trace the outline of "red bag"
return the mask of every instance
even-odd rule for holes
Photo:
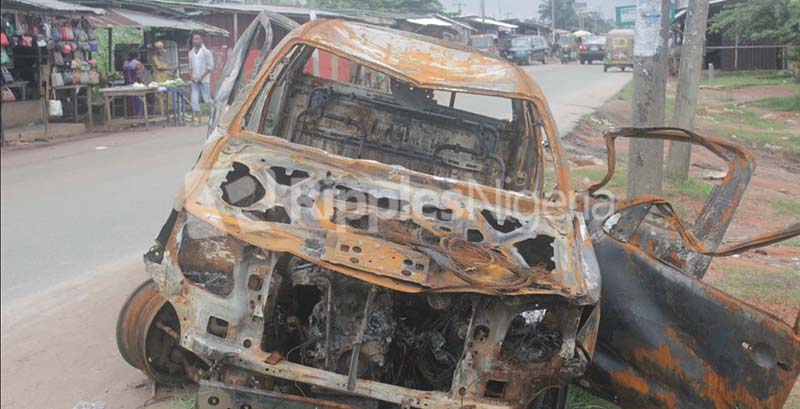
[[[22,35],[20,39],[20,45],[26,47],[33,47],[33,37],[28,35]]]
[[[61,50],[62,54],[68,54],[72,53],[73,50],[71,44],[67,42],[63,42],[61,46]]]
[[[11,45],[8,38],[4,32],[0,32],[0,46],[6,47]]]

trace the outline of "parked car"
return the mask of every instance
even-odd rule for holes
[[[536,35],[515,37],[511,39],[510,49],[506,53],[505,57],[511,61],[523,65],[531,65],[535,60],[545,64],[549,55],[549,47],[547,42],[542,36]]]
[[[564,409],[566,392],[573,381],[625,408],[782,407],[800,371],[800,330],[701,281],[712,255],[732,254],[800,234],[799,228],[730,247],[718,247],[755,166],[751,153],[735,144],[677,129],[615,129],[605,134],[610,167],[605,178],[585,189],[573,190],[568,164],[547,100],[532,78],[508,61],[418,34],[340,20],[318,19],[296,28],[292,20],[262,13],[245,30],[230,53],[216,94],[209,136],[143,262],[149,279],[135,290],[118,314],[117,341],[123,359],[161,384],[199,383],[197,404],[200,409],[260,407],[322,408],[507,409]],[[677,218],[668,202],[654,196],[617,204],[600,188],[614,176],[615,142],[622,137],[693,143],[726,161],[728,171],[692,225]],[[490,115],[480,100],[506,106],[511,116]],[[242,71],[253,46],[260,51],[252,76]],[[289,33],[272,50],[271,23]]]
[[[604,71],[607,71],[609,67],[616,67],[623,71],[627,68],[633,68],[634,31],[631,29],[615,29],[608,32],[606,36],[606,45],[605,56],[603,61],[604,65]]]
[[[500,51],[498,41],[498,36],[491,34],[481,34],[470,36],[470,44],[472,47],[488,53],[492,55],[500,56]]]
[[[589,36],[578,46],[578,58],[581,64],[590,64],[594,61],[601,61],[605,58],[606,36]]]

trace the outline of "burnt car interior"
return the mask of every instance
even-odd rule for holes
[[[353,62],[339,63],[348,70],[334,79],[313,75],[312,56],[317,50],[308,46],[299,46],[290,54],[292,58],[277,75],[274,91],[265,105],[261,100],[248,115],[246,128],[262,134],[278,136],[293,142],[322,149],[328,152],[352,158],[372,160],[429,174],[505,188],[507,179],[516,191],[533,187],[532,175],[528,174],[512,181],[508,172],[522,164],[537,163],[538,149],[511,149],[525,143],[526,133],[524,115],[534,115],[530,106],[522,101],[502,98],[509,109],[507,118],[499,118],[480,114],[480,97],[420,88]],[[463,98],[472,98],[473,111],[459,109],[455,104]]]

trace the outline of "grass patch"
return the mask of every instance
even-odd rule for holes
[[[725,75],[718,75],[711,84],[706,78],[701,81],[701,85],[708,85],[721,86],[731,88],[738,88],[752,86],[764,86],[775,85],[794,84],[791,74],[782,72],[775,72],[771,73],[752,73]]]
[[[790,239],[779,243],[779,245],[786,247],[796,248],[800,248],[800,237],[797,237]]]
[[[781,216],[786,216],[795,217],[800,214],[800,203],[796,201],[784,198],[774,198],[770,200],[770,204],[774,213]]]
[[[704,199],[708,197],[713,186],[709,183],[693,177],[689,177],[687,180],[673,179],[669,179],[667,182],[667,190],[668,194],[684,196],[694,199]]]
[[[764,145],[768,144],[777,145],[793,153],[800,154],[800,136],[787,132],[772,130],[745,130],[740,128],[720,127],[717,132],[722,136],[730,137],[731,135],[735,135],[737,139],[756,143]]]
[[[621,100],[624,100],[631,101],[633,97],[633,80],[629,81],[617,95],[616,97]]]
[[[755,112],[734,108],[732,110],[721,113],[713,113],[708,116],[712,117],[715,121],[729,125],[745,126],[747,127],[756,128],[760,130],[782,130],[786,129],[786,125],[767,119],[761,118],[761,116]],[[726,107],[730,108],[733,104],[726,104]]]
[[[618,409],[620,408],[616,405],[593,395],[581,388],[576,386],[570,386],[567,396],[567,403],[566,407],[569,409]]]
[[[715,286],[722,290],[727,292],[736,297],[746,301],[758,301],[759,306],[771,303],[796,305],[800,303],[800,271],[792,269],[785,269],[774,271],[763,270],[759,271],[737,268],[725,269],[723,276],[716,280]]]
[[[581,190],[586,188],[590,185],[599,182],[606,175],[607,169],[603,168],[581,167],[581,168],[572,168],[572,185],[574,189]],[[618,167],[608,184],[604,188],[616,194],[622,193],[625,191],[626,181],[626,168]],[[590,182],[588,184],[583,180],[587,178]]]
[[[778,111],[795,112],[800,112],[800,93],[784,97],[769,98],[756,101],[754,105],[765,108]]]

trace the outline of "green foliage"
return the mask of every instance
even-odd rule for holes
[[[109,54],[114,52],[109,50],[108,37],[108,29],[97,28],[95,32],[98,43],[98,51],[94,56],[97,62],[99,71],[106,74],[112,71],[114,67],[109,67]],[[112,30],[112,40],[113,44],[143,44],[143,39],[142,31],[136,28],[114,27]]]
[[[571,409],[619,409],[618,406],[597,397],[593,395],[581,388],[576,386],[571,386],[568,391],[566,408]]]
[[[800,112],[800,93],[784,97],[769,98],[760,100],[755,103],[756,106],[779,111]]]
[[[761,86],[784,85],[793,86],[793,82],[790,74],[781,72],[775,73],[755,74],[749,73],[741,74],[721,75],[715,78],[713,82],[713,86],[720,86],[730,88],[739,88],[753,86]],[[700,83],[703,85],[712,85],[706,78]]]
[[[782,269],[777,271],[761,269],[757,271],[740,268],[731,268],[726,270],[720,278],[711,282],[714,286],[736,297],[749,302],[756,302],[763,305],[773,303],[778,304],[785,303],[791,305],[796,305],[800,303],[800,270],[790,269]]]
[[[691,177],[685,180],[677,179],[670,179],[668,186],[668,194],[684,196],[694,199],[706,199],[710,194],[712,188],[711,184],[695,178]]]
[[[559,29],[570,29],[578,26],[578,16],[574,8],[574,0],[555,0],[556,7],[555,14],[555,27]],[[540,16],[540,20],[550,25],[551,19],[551,8],[554,0],[544,0],[539,6],[538,11]]]
[[[800,54],[797,50],[800,46],[800,0],[749,0],[732,4],[724,7],[721,12],[712,17],[709,22],[709,27],[712,32],[729,32],[733,34],[738,34],[745,39],[756,40],[766,40],[782,45],[794,45],[794,53],[791,57],[795,60],[800,59]]]
[[[318,5],[320,8],[341,9],[359,9],[375,11],[409,13],[439,13],[443,11],[443,7],[439,0],[319,0]]]

